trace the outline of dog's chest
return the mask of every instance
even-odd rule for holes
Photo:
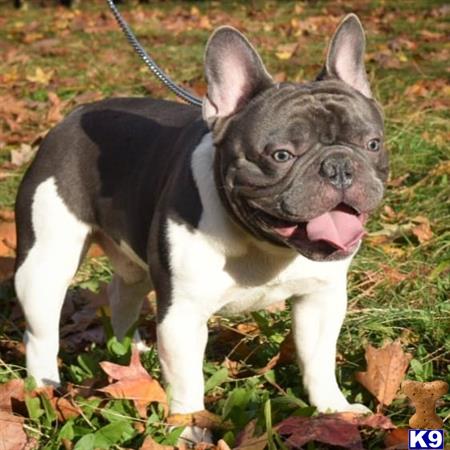
[[[289,252],[271,252],[250,244],[236,241],[225,247],[223,241],[215,240],[201,230],[190,230],[185,226],[169,220],[168,228],[171,251],[171,263],[173,296],[172,302],[195,304],[201,312],[209,315],[219,311],[225,314],[231,314],[260,309],[290,297],[305,295],[323,289],[345,274],[346,267],[339,263],[318,263]]]

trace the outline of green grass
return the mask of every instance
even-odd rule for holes
[[[439,14],[440,1],[412,1],[399,3],[370,1],[357,10],[368,31],[367,67],[375,95],[384,106],[387,138],[390,152],[392,183],[388,184],[383,206],[368,226],[374,235],[396,224],[403,227],[401,233],[381,239],[370,235],[352,265],[349,283],[349,312],[339,340],[338,379],[349,398],[375,408],[375,401],[354,379],[355,371],[365,370],[364,349],[368,343],[376,345],[399,338],[406,350],[414,355],[407,378],[421,381],[443,379],[450,383],[450,248],[448,87],[441,83],[448,78],[446,59],[439,57],[447,44],[438,36],[427,38],[423,30],[444,35],[444,16]],[[147,72],[112,22],[105,21],[101,12],[108,13],[102,2],[84,2],[80,10],[68,11],[38,8],[28,1],[29,7],[21,12],[2,5],[0,39],[6,48],[16,53],[0,63],[0,96],[11,95],[25,101],[30,113],[14,131],[0,121],[4,145],[0,147],[0,163],[7,176],[0,181],[0,209],[11,208],[23,169],[13,169],[8,164],[10,151],[35,139],[50,127],[45,115],[50,107],[47,92],[55,92],[66,104],[65,111],[94,96],[139,95],[172,98]],[[201,81],[203,48],[210,31],[197,26],[188,17],[192,7],[207,15],[213,26],[230,23],[243,30],[260,51],[270,71],[274,74],[284,72],[288,79],[299,81],[313,78],[321,66],[325,45],[334,27],[332,16],[343,16],[350,8],[322,1],[301,4],[289,2],[216,3],[202,2],[176,3],[164,2],[126,8],[130,22],[145,46],[174,79],[196,87]],[[290,326],[289,310],[278,313],[259,312],[251,316],[212,320],[204,377],[208,381],[207,408],[232,422],[234,429],[221,433],[231,445],[248,421],[255,419],[260,433],[291,414],[311,415],[296,364],[283,364],[261,376],[255,373],[275,355]],[[63,448],[64,438],[77,443],[75,449],[89,448],[102,432],[115,439],[110,448],[139,448],[144,438],[135,426],[142,421],[128,401],[87,399],[78,397],[84,415],[60,424],[41,400],[28,403],[28,429],[43,450]],[[79,384],[91,377],[105,378],[98,366],[100,360],[126,361],[128,349],[111,339],[107,345],[88,344],[81,353],[61,352],[64,380]],[[20,342],[24,324],[15,314],[14,293],[9,283],[1,285],[0,341]],[[96,258],[85,263],[76,277],[74,286],[95,290],[112,275],[105,258]],[[25,376],[23,354],[5,350],[0,359],[0,382]],[[177,435],[166,433],[160,409],[153,407],[145,431],[161,443],[174,444]],[[385,411],[397,425],[405,425],[412,412],[401,396]],[[432,232],[431,238],[421,243],[410,230],[419,215],[428,219]],[[299,49],[289,61],[280,60],[275,56],[276,46],[299,41]],[[224,338],[224,331],[239,324],[257,324],[259,332]],[[55,73],[47,86],[26,80],[38,68]],[[226,376],[222,363],[225,357],[242,362],[238,378]],[[155,377],[161,377],[157,355],[153,352],[142,357],[144,365]],[[381,433],[371,433],[364,442],[367,448],[381,448]],[[293,17],[313,26],[298,35],[291,25]],[[417,83],[428,83],[426,92],[408,94],[408,89]],[[450,398],[447,394],[447,402],[438,413],[449,422]],[[85,31],[77,21],[77,17],[93,19]],[[270,440],[269,448],[282,448],[276,433]],[[167,29],[177,20],[187,28]],[[39,46],[42,39],[56,40],[53,45]],[[141,320],[150,325],[153,316],[149,313]],[[380,52],[387,52],[390,63],[380,59]]]

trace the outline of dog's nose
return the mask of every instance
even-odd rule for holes
[[[353,179],[353,167],[349,158],[344,155],[335,155],[337,154],[326,157],[322,163],[320,169],[320,175],[327,179],[332,185],[339,189],[346,189],[351,186]]]

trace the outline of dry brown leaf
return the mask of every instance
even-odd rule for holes
[[[268,439],[267,433],[264,433],[264,434],[258,437],[254,437],[247,440],[237,447],[234,448],[234,450],[263,450],[267,447]]]
[[[427,41],[443,41],[447,39],[445,34],[443,33],[436,32],[427,30],[422,30],[420,33],[423,38]]]
[[[24,383],[23,379],[15,379],[8,382],[4,383],[0,385],[0,411],[12,413],[13,409],[12,400],[16,399],[20,401],[24,401],[24,393],[25,395],[24,387]]]
[[[5,209],[1,210],[0,211],[0,220],[8,222],[14,222],[15,220],[15,214],[13,210]]]
[[[48,92],[48,97],[51,103],[51,107],[49,109],[47,113],[47,121],[51,123],[55,123],[61,121],[63,118],[62,109],[66,106],[67,102],[60,99],[56,93],[52,92]]]
[[[421,244],[429,241],[433,236],[429,219],[423,216],[418,216],[413,219],[413,222],[417,222],[419,224],[412,228],[412,232],[417,238]]]
[[[231,428],[231,424],[223,421],[221,417],[206,410],[185,414],[174,414],[170,415],[167,419],[167,424],[174,426],[184,427],[189,426],[196,426],[202,428],[213,429],[211,430],[217,429],[222,430]]]
[[[280,355],[279,364],[291,364],[297,362],[297,353],[293,335],[292,331],[289,331],[284,340],[281,344],[280,349]]]
[[[0,118],[4,119],[7,123],[11,130],[14,131],[20,128],[20,124],[22,123],[32,115],[25,101],[18,99],[12,95],[8,95],[0,96]]]
[[[140,450],[176,450],[176,447],[162,445],[153,440],[150,436],[147,436],[144,441],[141,447],[140,446]]]
[[[15,258],[11,257],[8,257],[0,256],[0,283],[12,278],[14,274],[15,262]]]
[[[217,444],[217,449],[215,450],[231,450],[228,444],[222,439],[220,439]]]
[[[388,430],[395,429],[395,426],[389,418],[379,413],[375,414],[366,415],[352,412],[343,412],[330,415],[334,417],[345,421],[353,424],[359,427],[366,427],[376,429]]]
[[[28,444],[30,445],[31,443],[23,429],[24,419],[23,417],[16,416],[8,412],[0,411],[0,449],[5,450],[24,450]]]
[[[267,445],[267,433],[264,433],[263,435],[255,437],[256,426],[257,422],[256,419],[250,421],[238,435],[236,439],[236,445],[235,450],[263,450]]]
[[[312,441],[320,442],[326,444],[344,447],[345,449],[363,450],[362,442],[359,430],[356,425],[341,418],[335,417],[335,415],[328,415],[324,414],[316,417],[290,417],[284,420],[274,428],[283,436],[286,437],[286,444],[294,448],[299,448]]]
[[[14,222],[0,222],[0,256],[12,256],[15,254],[16,242],[16,227]]]
[[[119,381],[99,390],[108,394],[115,398],[124,398],[132,400],[140,416],[146,419],[147,415],[147,407],[150,403],[155,402],[162,404],[167,415],[168,409],[167,397],[165,392],[157,380],[153,379],[140,363],[139,352],[135,346],[133,346],[130,364],[126,366],[119,365],[105,361],[100,363],[103,370],[113,379]]]
[[[286,310],[286,303],[284,300],[272,304],[265,308],[265,310],[271,313],[274,313],[284,311]]]
[[[51,398],[51,402],[58,416],[58,420],[62,422],[73,418],[77,417],[82,414],[81,410],[74,402],[72,398],[68,397],[64,397],[58,398],[55,397]]]
[[[399,341],[397,341],[387,344],[378,349],[370,345],[367,347],[365,356],[367,363],[367,372],[357,372],[356,378],[371,394],[375,396],[379,403],[380,409],[384,405],[390,405],[397,393],[404,377],[410,361],[413,355],[404,352]]]
[[[397,428],[390,431],[385,435],[384,439],[384,443],[386,447],[386,450],[389,449],[393,450],[408,449],[408,428]]]
[[[391,284],[397,284],[407,279],[408,275],[399,271],[397,268],[389,266],[385,264],[382,264],[380,268],[382,271],[383,277]]]

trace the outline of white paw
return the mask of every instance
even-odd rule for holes
[[[355,403],[353,404],[348,404],[345,409],[341,410],[341,412],[352,412],[360,414],[373,414],[371,410],[364,405],[359,403]]]
[[[318,411],[322,413],[348,412],[351,412],[359,414],[372,414],[372,411],[365,406],[361,404],[355,403],[356,404],[351,404],[347,402],[338,402],[340,403],[317,406]]]
[[[195,426],[187,426],[183,431],[179,439],[178,443],[190,446],[195,446],[195,444],[202,442],[213,443],[212,434],[210,430],[206,428],[202,428]]]

